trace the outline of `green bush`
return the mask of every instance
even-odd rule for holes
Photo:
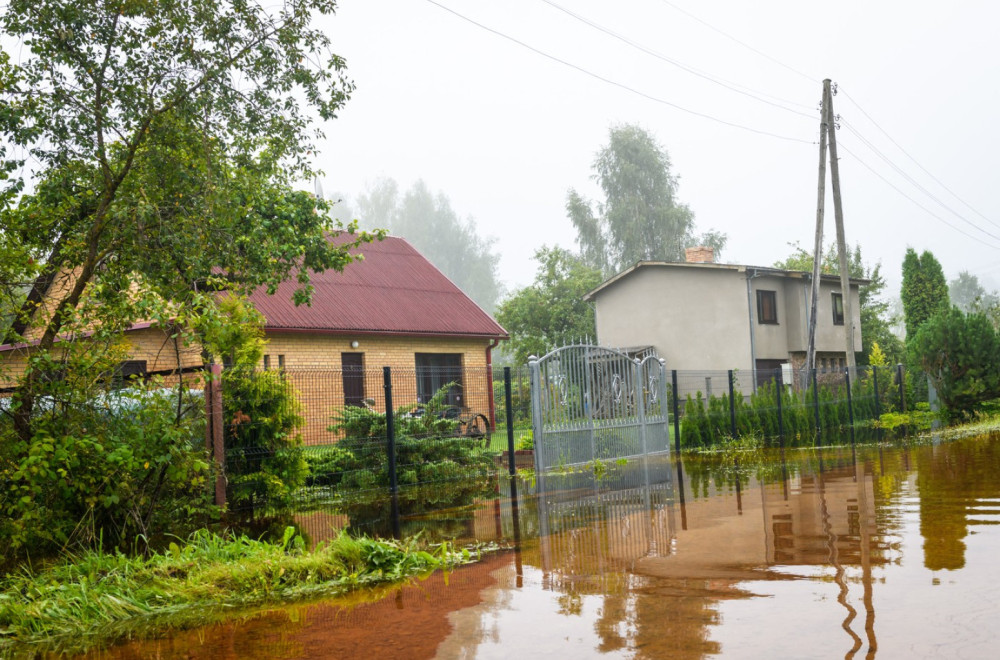
[[[218,514],[210,501],[208,484],[213,475],[204,445],[204,402],[199,393],[183,389],[160,391],[157,383],[134,386],[126,397],[100,393],[99,388],[63,390],[67,397],[36,409],[31,442],[20,442],[9,423],[0,424],[0,548],[0,562],[30,553],[40,557],[70,546],[92,547],[100,541],[105,547],[126,546],[139,535],[147,541],[167,533],[184,533]]]
[[[944,406],[952,418],[967,416],[981,407],[984,402],[1000,397],[1000,340],[988,318],[981,313],[965,314],[955,307],[936,315],[921,325],[909,345],[912,355],[932,381]]]

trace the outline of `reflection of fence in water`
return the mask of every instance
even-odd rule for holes
[[[614,465],[607,474],[595,474],[591,471],[539,477],[537,483],[537,529],[540,539],[543,571],[557,570],[564,575],[596,575],[615,568],[628,567],[641,557],[670,555],[674,528],[673,511],[674,493],[670,460],[639,459],[622,466]]]

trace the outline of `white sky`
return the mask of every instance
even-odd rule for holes
[[[497,237],[502,280],[511,288],[531,282],[536,267],[530,256],[542,243],[573,247],[575,234],[563,208],[571,186],[593,199],[598,195],[590,167],[612,124],[637,123],[651,131],[668,151],[680,181],[679,198],[694,210],[698,231],[715,228],[729,234],[724,262],[767,265],[787,255],[794,240],[811,250],[815,222],[821,80],[829,76],[842,90],[833,103],[842,120],[838,135],[847,240],[861,245],[867,261],[881,260],[893,296],[898,294],[901,261],[906,246],[934,251],[950,280],[962,269],[975,273],[991,289],[1000,283],[1000,199],[995,193],[997,138],[1000,3],[991,1],[845,0],[835,3],[800,0],[717,1],[671,0],[551,0],[556,4],[659,55],[770,97],[809,116],[800,116],[707,81],[592,28],[542,0],[434,0],[442,6],[591,73],[689,110],[803,141],[793,142],[733,128],[643,97],[559,63],[464,20],[427,0],[341,0],[338,14],[326,23],[337,53],[345,57],[357,90],[339,118],[325,126],[327,140],[319,160],[325,190],[354,197],[379,175],[393,177],[405,190],[419,177],[448,196],[459,215],[474,217],[482,234]],[[961,217],[938,205],[866,146],[851,128]],[[965,235],[915,205],[859,163],[847,149],[934,214],[969,235]],[[962,201],[938,185],[880,131],[879,126]],[[826,244],[836,236],[827,183]],[[712,26],[763,52],[779,64],[712,30]]]

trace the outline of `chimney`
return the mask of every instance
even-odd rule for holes
[[[696,246],[698,247],[686,248],[685,251],[685,259],[687,263],[714,263],[714,252],[713,248],[705,246]]]

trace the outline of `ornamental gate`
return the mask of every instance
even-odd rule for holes
[[[670,451],[669,426],[666,390],[666,373],[663,361],[657,358],[633,359],[623,352],[593,345],[572,345],[557,349],[541,358],[530,360],[534,453],[536,473],[541,474],[554,468],[582,465],[597,460],[628,458]]]

